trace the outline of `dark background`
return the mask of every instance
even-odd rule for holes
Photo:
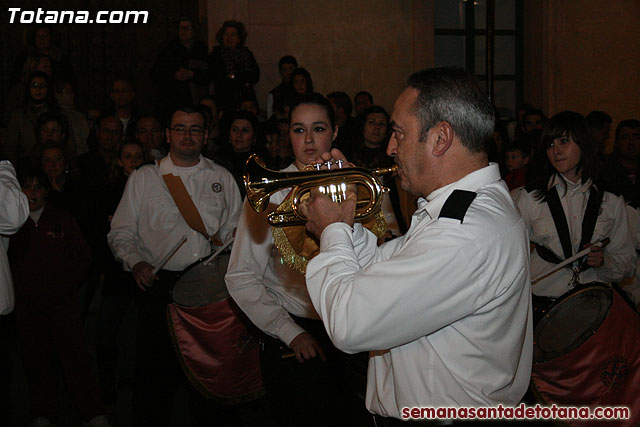
[[[149,74],[158,52],[177,34],[177,26],[180,16],[190,16],[197,24],[198,0],[153,1],[149,0],[126,1],[120,0],[106,1],[56,0],[0,0],[0,117],[4,117],[4,102],[9,85],[9,76],[16,57],[27,45],[29,33],[33,34],[36,24],[9,23],[9,7],[18,7],[25,10],[87,10],[93,19],[99,10],[145,10],[149,12],[147,24],[51,24],[54,33],[53,42],[70,56],[76,79],[76,108],[83,113],[89,108],[105,108],[109,105],[108,88],[114,77],[124,76],[133,82],[139,109],[146,111],[153,110],[157,98]],[[200,40],[204,36],[198,31]]]

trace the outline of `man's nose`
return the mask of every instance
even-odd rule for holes
[[[392,136],[389,141],[387,149],[387,155],[393,157],[397,156],[396,155],[396,143],[395,138],[396,137]]]

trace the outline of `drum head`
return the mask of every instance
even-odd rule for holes
[[[551,308],[545,317],[541,319],[534,331],[534,363],[545,362],[570,352],[577,348],[596,332],[605,319],[611,307],[613,296],[611,288],[604,286],[593,286],[577,292],[562,300]]]
[[[174,285],[172,292],[172,300],[177,304],[188,307],[202,307],[229,297],[224,278],[226,272],[229,259],[229,252],[225,252],[210,262],[206,259],[201,260],[188,267],[179,278]]]

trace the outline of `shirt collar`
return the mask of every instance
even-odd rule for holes
[[[160,175],[172,174],[177,176],[178,174],[176,169],[179,167],[173,163],[170,153],[158,161],[160,166],[158,168]],[[209,162],[205,162],[202,155],[200,155],[199,162],[195,165],[199,169],[214,169]]]
[[[589,191],[592,185],[591,179],[589,179],[583,183],[581,183],[578,185],[572,185],[569,181],[564,178],[558,173],[554,173],[549,180],[548,189],[547,191],[552,189],[555,186],[557,186],[557,190],[559,194],[564,194],[567,190],[567,183],[569,183],[569,191],[574,192],[581,192],[583,193]],[[574,191],[571,191],[573,187]]]
[[[426,201],[423,197],[418,199],[418,209],[415,214],[426,212],[432,219],[438,217],[445,202],[451,193],[457,189],[475,192],[480,188],[497,181],[501,179],[498,163],[490,163],[490,164],[469,174],[457,181],[435,190],[426,197]]]

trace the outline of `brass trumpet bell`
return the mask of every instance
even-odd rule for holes
[[[268,215],[268,221],[272,226],[279,227],[303,224],[307,220],[299,210],[298,205],[305,195],[315,188],[328,195],[336,202],[340,202],[346,198],[347,186],[355,185],[358,196],[356,207],[355,220],[360,221],[365,220],[380,211],[382,202],[382,194],[389,190],[381,184],[381,176],[395,172],[396,166],[371,170],[355,167],[326,170],[316,170],[296,172],[281,172],[268,169],[258,155],[252,154],[247,161],[244,176],[244,182],[247,193],[247,198],[252,208],[257,212],[264,212],[268,205],[270,196],[276,192],[288,188],[292,188],[291,199],[291,209],[284,210],[280,209]]]

